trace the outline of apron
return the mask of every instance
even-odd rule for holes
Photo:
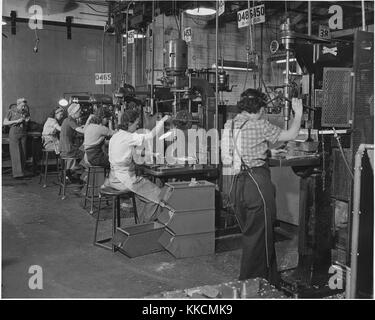
[[[94,146],[90,146],[90,147],[85,149],[86,157],[87,155],[87,161],[90,165],[97,166],[109,167],[110,164],[108,159],[108,155],[103,151],[103,147],[105,143],[105,141],[104,141],[99,144]]]

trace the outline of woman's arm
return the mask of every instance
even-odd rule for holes
[[[84,132],[86,128],[89,125],[91,118],[95,115],[91,114],[87,119],[85,125],[77,127],[74,129],[79,133],[84,134]]]
[[[10,125],[17,124],[23,122],[23,119],[22,118],[15,120],[10,120],[6,117],[7,118],[4,118],[3,124],[6,125]]]
[[[146,134],[145,135],[145,140],[149,140],[154,138],[164,127],[164,123],[171,117],[169,115],[165,115],[159,122],[158,121],[156,125],[152,130],[152,131]]]
[[[61,131],[61,126],[57,123],[56,123],[54,128],[58,131]]]
[[[301,122],[303,111],[302,101],[301,99],[293,98],[292,101],[292,107],[295,113],[295,117],[291,126],[288,130],[282,130],[278,138],[278,141],[289,141],[295,139],[298,135],[301,124]]]

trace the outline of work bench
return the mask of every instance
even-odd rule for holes
[[[151,180],[155,182],[158,178],[163,184],[170,179],[183,180],[187,181],[193,178],[197,180],[202,180],[213,181],[217,179],[219,175],[217,167],[212,165],[175,165],[144,165],[137,167],[140,173],[151,178]]]

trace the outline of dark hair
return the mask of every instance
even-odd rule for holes
[[[138,111],[134,110],[127,110],[122,114],[121,119],[121,123],[118,124],[118,129],[127,130],[128,130],[129,124],[131,124],[135,122],[139,117],[140,115]]]
[[[94,114],[90,119],[88,123],[89,124],[101,124],[102,122],[102,118]]]
[[[266,106],[266,100],[267,98],[265,94],[255,89],[249,89],[245,90],[241,95],[241,98],[237,105],[238,108],[243,111],[247,111],[249,113],[257,113],[259,112],[261,108]]]
[[[65,118],[66,115],[66,112],[64,108],[60,107],[55,107],[50,113],[48,116],[50,118],[55,118],[56,112],[57,111],[59,110],[60,112],[60,109],[63,114]]]

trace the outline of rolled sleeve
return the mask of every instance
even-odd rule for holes
[[[143,143],[145,138],[145,134],[143,134],[133,133],[129,142],[129,145],[132,146],[141,146]]]
[[[265,120],[263,133],[264,135],[265,140],[266,140],[273,144],[277,142],[280,134],[282,130],[281,128],[277,126],[270,123],[269,121]]]

